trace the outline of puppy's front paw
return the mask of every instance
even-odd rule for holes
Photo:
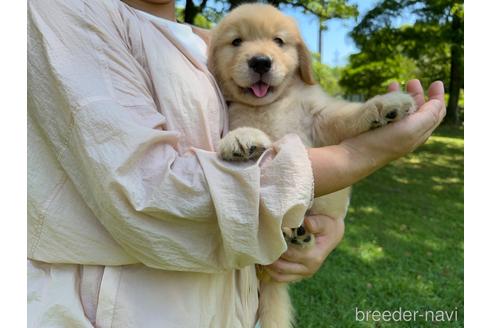
[[[219,147],[219,154],[222,159],[230,161],[245,161],[259,158],[266,149],[271,146],[271,140],[265,133],[258,129],[246,127],[242,127],[229,132],[224,138],[220,140]]]
[[[405,93],[399,92],[392,92],[387,94],[374,97],[369,100],[364,104],[364,108],[369,114],[370,128],[377,128],[399,120],[416,111],[417,107],[415,102],[411,96]]]

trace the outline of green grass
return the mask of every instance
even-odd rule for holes
[[[464,150],[463,129],[442,127],[417,151],[385,167],[355,186],[350,209],[346,219],[346,231],[344,239],[313,278],[292,285],[291,293],[297,314],[297,328],[317,327],[463,327],[464,253],[463,231],[464,227],[463,204],[463,155]],[[418,318],[412,322],[355,321],[355,308],[362,310],[427,310],[458,311],[458,321],[430,322]]]

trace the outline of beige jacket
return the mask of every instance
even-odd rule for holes
[[[250,327],[254,325],[257,306],[257,284],[253,263],[270,264],[286,249],[280,226],[299,226],[312,199],[313,176],[306,150],[296,135],[285,136],[256,163],[228,163],[218,159],[215,149],[227,125],[226,106],[213,79],[204,65],[196,61],[170,35],[169,30],[117,0],[33,0],[28,3],[28,320],[30,327]]]

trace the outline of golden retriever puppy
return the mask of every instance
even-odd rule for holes
[[[400,119],[417,109],[411,96],[403,93],[392,93],[375,97],[364,103],[354,103],[329,97],[314,80],[311,67],[311,55],[304,43],[294,20],[284,15],[273,6],[261,4],[246,4],[236,8],[213,29],[209,49],[209,68],[214,75],[229,105],[231,131],[220,141],[219,152],[224,160],[248,160],[258,158],[271,143],[289,133],[296,133],[307,147],[316,147],[336,144],[345,139]],[[259,315],[262,328],[285,328],[293,325],[293,314],[286,284],[275,282],[265,273],[259,271],[260,287]],[[350,187],[338,192],[315,199],[311,212],[342,219],[345,215],[349,204]],[[301,247],[310,246],[315,242],[314,237],[307,234],[303,227],[285,227],[284,232],[287,242]]]

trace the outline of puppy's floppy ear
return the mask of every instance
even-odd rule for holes
[[[312,70],[311,58],[311,54],[308,49],[303,40],[301,38],[297,46],[298,55],[299,61],[299,73],[301,78],[306,84],[311,85],[316,84]]]

